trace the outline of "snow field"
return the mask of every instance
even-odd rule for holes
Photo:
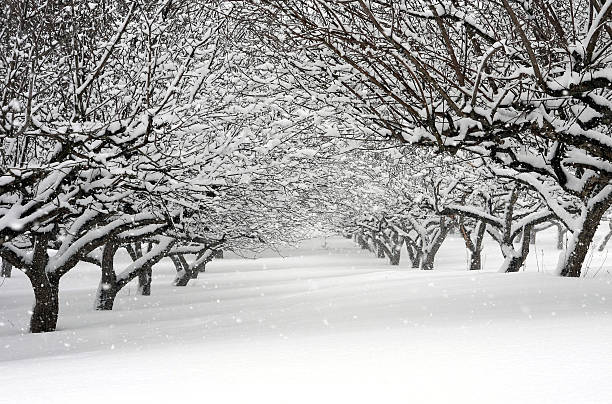
[[[586,278],[568,280],[542,271],[555,269],[554,231],[538,234],[538,241],[524,271],[513,275],[494,272],[502,257],[491,243],[487,245],[484,272],[466,272],[463,241],[453,236],[444,243],[432,272],[412,270],[405,261],[397,268],[354,246],[350,240],[330,238],[323,249],[321,240],[309,240],[284,259],[269,253],[255,260],[232,257],[209,264],[208,271],[183,289],[171,286],[174,268],[164,261],[155,269],[152,297],[135,296],[135,285],[123,289],[112,312],[96,312],[91,308],[99,274],[95,268],[84,266],[68,274],[62,283],[59,331],[36,336],[25,332],[32,296],[24,275],[17,273],[0,287],[0,403],[81,403],[116,402],[165,402],[183,399],[214,402],[323,403],[363,402],[612,403],[612,278],[606,253],[593,253]]]

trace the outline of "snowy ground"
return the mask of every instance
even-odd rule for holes
[[[405,261],[398,269],[356,248],[349,240],[337,239],[308,241],[282,258],[270,254],[258,259],[229,258],[209,264],[209,271],[186,288],[171,287],[173,270],[167,262],[156,267],[152,297],[135,296],[135,285],[123,290],[113,312],[95,312],[91,307],[99,275],[97,269],[84,266],[68,274],[62,282],[59,331],[41,336],[25,333],[32,297],[27,280],[20,272],[0,285],[0,402],[21,403],[173,402],[184,399],[215,403],[356,403],[450,402],[455,403],[612,403],[612,258],[606,252],[591,254],[586,278],[565,279],[546,273],[555,267],[559,253],[552,248],[554,232],[542,233],[523,273],[498,275],[495,271],[502,259],[493,245],[487,246],[484,272],[466,272],[466,255],[460,238],[448,239],[437,260],[437,270],[427,273],[408,268]]]

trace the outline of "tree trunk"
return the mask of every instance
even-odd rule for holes
[[[367,250],[373,253],[377,253],[377,248],[376,243],[374,239],[370,237],[367,237],[366,240]]]
[[[174,281],[173,280],[173,285],[176,286],[182,287],[186,286],[191,278],[188,272],[183,270],[179,272],[178,272]]]
[[[59,311],[59,278],[54,277],[50,277],[46,270],[47,264],[49,260],[48,252],[48,248],[51,237],[51,234],[42,234],[35,237],[32,259],[32,267],[26,273],[31,283],[34,293],[35,300],[30,321],[30,332],[35,333],[50,332],[56,329]]]
[[[190,279],[197,279],[200,272],[205,272],[205,270],[200,271],[198,270],[193,270],[191,271],[190,272]]]
[[[152,267],[146,267],[148,268],[143,268],[143,270],[139,272],[138,277],[138,294],[144,296],[150,296],[151,292],[152,271]]]
[[[434,254],[428,253],[424,253],[422,261],[421,259],[420,269],[423,270],[433,270],[435,256],[435,252]]]
[[[411,267],[414,268],[419,268],[420,266],[421,257],[422,253],[420,248],[417,246],[415,242],[409,241],[405,239],[406,248],[408,255],[408,257],[411,262]]]
[[[396,251],[394,250],[389,258],[391,266],[392,265],[399,265],[401,257],[401,251]]]
[[[529,237],[530,237],[529,241],[530,245],[535,245],[536,243],[536,232],[535,230],[531,232]]]
[[[119,290],[117,283],[116,275],[114,269],[114,256],[118,248],[117,244],[109,242],[103,248],[101,262],[101,276],[94,304],[96,310],[113,310],[114,301]]]
[[[471,251],[470,254],[470,265],[469,269],[470,271],[475,270],[481,270],[482,265],[481,262],[481,252],[482,251],[479,250],[475,251]]]
[[[428,251],[423,251],[421,262],[421,270],[433,270],[435,257],[437,253],[443,242],[448,234],[450,226],[442,221],[438,229],[438,233],[434,235],[433,239],[428,247]]]
[[[390,249],[385,251],[388,255],[390,264],[395,266],[399,265],[401,257],[401,250],[404,243],[404,238],[400,236],[397,232],[394,231],[389,239],[391,247]]]
[[[483,247],[483,243],[487,225],[483,222],[478,224],[476,236],[475,243],[473,243],[473,250],[471,253],[470,270],[482,270],[482,264],[481,255]]]
[[[411,264],[412,268],[419,268],[420,266],[422,255],[420,252],[418,252],[413,256],[415,257],[411,260]]]
[[[575,231],[568,245],[567,250],[566,257],[561,263],[561,275],[567,277],[580,277],[583,263],[587,254],[602,217],[607,209],[610,205],[610,201],[596,204],[591,210],[583,209],[582,218],[582,225],[579,230]],[[611,200],[612,198],[606,198]]]
[[[6,260],[2,260],[1,272],[0,276],[6,278],[10,278],[12,273],[12,264],[11,264]]]
[[[411,267],[414,268],[418,268],[420,267],[421,255],[421,250],[416,246],[411,245],[410,243],[406,242],[406,245],[409,258],[411,262]]]
[[[368,250],[369,248],[367,243],[363,236],[359,234],[357,234],[355,238],[358,245],[364,250]]]
[[[197,277],[197,271],[191,271],[183,255],[179,255],[177,256],[172,256],[171,258],[177,270],[176,276],[173,282],[173,285],[183,287],[187,285],[190,279],[193,279],[193,272],[195,272]]]
[[[560,224],[557,224],[557,250],[563,250],[564,248],[564,238],[566,233],[566,229]]]
[[[30,323],[30,332],[34,333],[51,332],[56,330],[59,311],[59,282],[53,282],[49,280],[45,273],[40,276],[34,277],[30,279],[34,290],[35,302],[32,312]]]
[[[98,288],[95,301],[95,310],[112,310],[114,305],[114,301],[119,291],[119,290],[114,284],[106,283],[101,282]]]
[[[193,270],[194,274],[194,279],[197,278],[198,274],[200,273],[204,273],[206,270],[206,264],[216,257],[216,253],[212,252],[207,259],[201,262],[197,265],[195,267]],[[196,256],[196,262],[194,262],[194,266],[207,252],[207,250],[205,250]]]
[[[518,272],[523,265],[526,257],[520,254],[519,255],[507,257],[505,262],[504,263],[503,270],[501,271],[508,273]]]
[[[505,260],[502,266],[501,272],[511,273],[512,272],[518,272],[522,266],[523,266],[530,249],[530,236],[533,230],[533,226],[528,224],[523,230],[523,236],[521,242],[521,249],[518,251],[515,250],[512,240],[501,249],[504,254]]]
[[[485,222],[481,221],[477,223],[476,228],[469,232],[465,225],[464,217],[461,217],[459,223],[459,230],[464,240],[465,245],[470,255],[470,259],[469,270],[481,270],[481,257],[482,245],[487,226]],[[474,239],[472,237],[473,231],[476,231],[476,235]]]

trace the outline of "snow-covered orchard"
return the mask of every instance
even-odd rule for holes
[[[612,402],[612,256],[612,61],[612,0],[226,0],[6,1],[0,4],[0,381],[0,402],[161,402],[183,398],[224,402],[569,402]]]

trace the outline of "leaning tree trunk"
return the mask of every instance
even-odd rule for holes
[[[138,283],[137,294],[144,296],[150,296],[151,292],[152,271],[152,267],[146,267],[141,270],[138,274]],[[126,248],[132,260],[132,261],[136,261],[142,257],[143,257],[143,244],[141,241],[137,241],[132,244],[128,244]],[[153,246],[149,241],[146,251],[146,253],[150,252]]]
[[[411,262],[411,267],[414,268],[419,268],[420,266],[421,259],[422,255],[422,251],[421,250],[417,245],[407,241],[405,241],[409,259]]]
[[[580,277],[583,264],[602,217],[612,201],[612,197],[603,203],[597,204],[591,209],[583,209],[580,228],[574,232],[571,239],[568,244],[567,250],[565,256],[561,258],[560,267],[560,272],[562,276],[569,277]]]
[[[12,264],[10,263],[6,260],[2,260],[2,263],[0,276],[6,278],[10,278],[12,273]]]
[[[207,263],[208,263],[214,259],[223,259],[223,254],[219,254],[219,251],[223,252],[223,250],[216,250],[208,251],[210,250],[205,250],[197,255],[193,270],[194,274],[194,280],[199,275],[197,274],[206,272],[206,267]]]
[[[356,234],[355,236],[355,240],[360,247],[364,250],[368,250],[369,248],[369,247],[366,240],[365,239],[362,234]]]
[[[177,272],[176,276],[173,282],[173,285],[183,287],[187,285],[190,279],[194,278],[193,272],[196,273],[195,277],[197,277],[197,271],[192,271],[182,254],[177,256],[170,256],[176,268]]]
[[[399,265],[401,252],[401,244],[398,244],[397,240],[390,238],[388,247],[384,242],[378,240],[378,258],[384,258],[388,257],[391,265]]]
[[[481,257],[483,246],[484,237],[486,232],[486,223],[483,222],[478,224],[475,243],[473,245],[473,251],[471,251],[470,264],[470,270],[482,270],[482,259]]]
[[[469,270],[481,270],[482,266],[481,256],[482,246],[486,229],[486,223],[481,221],[476,225],[476,235],[475,239],[472,239],[472,233],[474,230],[468,232],[465,226],[463,217],[460,220],[459,229],[470,256]]]
[[[118,292],[136,278],[144,274],[150,278],[152,271],[152,267],[168,254],[174,243],[164,241],[161,249],[157,247],[154,252],[151,243],[145,255],[141,254],[138,260],[140,260],[139,265],[131,268],[129,272],[122,272],[119,278],[115,273],[113,256],[116,252],[117,248],[111,244],[106,244],[103,250],[102,265],[102,275],[96,298],[95,306],[97,310],[112,310]],[[150,279],[144,283],[150,285]],[[136,256],[130,253],[134,259]]]
[[[437,233],[433,236],[431,241],[424,251],[422,256],[421,263],[421,270],[433,270],[435,257],[447,235],[451,226],[443,221],[445,220],[443,218],[437,230]]]
[[[527,225],[523,230],[523,235],[520,250],[515,250],[512,240],[511,240],[501,247],[505,259],[500,272],[512,273],[513,272],[518,272],[524,264],[530,249],[530,236],[533,229],[533,225]]]
[[[420,270],[433,270],[435,257],[438,251],[440,246],[443,243],[439,242],[441,243],[436,243],[431,245],[431,249],[428,251],[424,251],[420,265]]]

